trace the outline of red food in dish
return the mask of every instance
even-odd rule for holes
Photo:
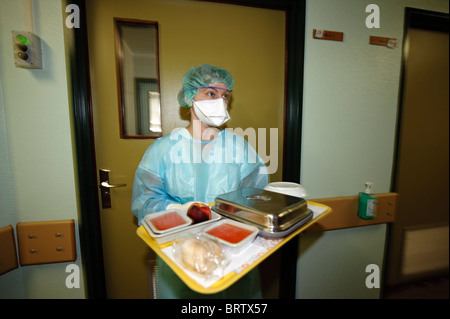
[[[211,219],[211,210],[209,206],[201,203],[194,203],[188,208],[187,212],[187,216],[192,219],[194,224],[202,222]]]
[[[251,234],[252,232],[251,230],[240,228],[240,227],[225,223],[224,223],[212,229],[207,231],[209,235],[219,238],[232,244],[237,244]]]
[[[161,231],[169,229],[178,226],[182,225],[187,223],[186,220],[181,217],[177,212],[173,211],[163,215],[150,219],[150,221],[157,230]]]

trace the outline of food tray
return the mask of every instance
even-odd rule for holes
[[[308,207],[313,211],[314,215],[312,219],[285,237],[281,238],[267,238],[258,235],[249,247],[237,255],[233,255],[231,259],[232,263],[221,278],[216,278],[210,281],[205,281],[183,267],[182,265],[178,264],[172,250],[172,243],[168,242],[162,245],[157,242],[146,230],[144,226],[140,226],[137,230],[137,235],[167,264],[188,287],[194,291],[204,294],[212,294],[225,290],[274,253],[288,242],[312,225],[332,212],[331,208],[321,204],[308,201]],[[184,232],[182,231],[178,235]]]

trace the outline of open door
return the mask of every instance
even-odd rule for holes
[[[78,74],[73,74],[75,119],[80,181],[80,194],[89,200],[83,202],[80,233],[84,258],[87,262],[86,272],[89,297],[132,298],[148,298],[145,261],[151,258],[151,253],[135,234],[136,222],[129,210],[134,172],[143,153],[153,140],[143,139],[120,139],[119,128],[116,73],[114,58],[113,17],[158,21],[161,32],[160,58],[162,107],[174,107],[177,93],[181,85],[181,78],[190,66],[205,63],[215,64],[229,69],[243,90],[236,90],[234,108],[230,113],[236,125],[243,128],[260,126],[256,114],[262,110],[251,111],[254,105],[270,103],[274,116],[264,114],[265,118],[275,119],[269,127],[278,127],[281,151],[280,167],[285,169],[275,178],[296,182],[300,181],[300,126],[303,79],[304,2],[294,1],[265,1],[264,5],[270,5],[271,9],[198,1],[154,1],[147,1],[145,8],[130,5],[130,1],[116,2],[113,6],[110,1],[94,0],[87,2],[78,1],[82,19],[87,16],[87,24],[75,31],[75,45],[73,59],[73,68],[78,70]],[[110,184],[126,184],[127,186],[111,190],[112,203],[110,209],[101,209],[98,199],[99,191],[98,169],[110,170]],[[176,112],[162,113],[163,134],[171,133],[164,130],[164,121],[173,116],[183,118],[176,104]],[[201,40],[205,33],[216,41],[211,44],[194,41],[196,34]],[[210,25],[221,25],[215,33],[204,26],[209,20]],[[85,44],[89,32],[89,56]],[[235,4],[247,4],[247,1],[234,1]],[[86,65],[90,65],[90,74],[86,72]],[[262,100],[254,99],[263,94]],[[271,91],[271,97],[263,96]]]
[[[401,194],[396,220],[391,227],[389,243],[388,276],[388,285],[393,286],[435,275],[443,271],[448,273],[449,166],[449,49],[448,16],[443,14],[406,8],[406,27],[402,81],[402,94],[399,112],[398,136],[393,185],[393,191]]]

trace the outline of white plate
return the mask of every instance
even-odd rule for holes
[[[304,189],[302,185],[296,183],[288,182],[272,182],[265,186],[264,189],[270,191],[284,194],[296,197],[303,198],[307,196],[306,190]]]

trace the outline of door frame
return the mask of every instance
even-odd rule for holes
[[[67,31],[67,36],[72,38],[68,50],[72,96],[73,120],[75,139],[79,200],[80,205],[79,228],[81,252],[83,258],[87,298],[107,298],[102,249],[100,211],[98,201],[98,183],[95,150],[92,110],[91,90],[87,33],[86,8],[85,0],[63,0],[64,7],[70,4],[76,4],[79,8],[80,28],[73,28]],[[232,0],[230,1],[211,1],[240,5],[281,10],[286,11],[286,59],[284,139],[283,164],[283,180],[300,183],[300,171],[302,128],[305,22],[306,0]],[[298,246],[298,240],[292,240],[282,248],[281,262],[284,266],[280,274],[280,298],[295,298],[296,280],[296,266]]]

